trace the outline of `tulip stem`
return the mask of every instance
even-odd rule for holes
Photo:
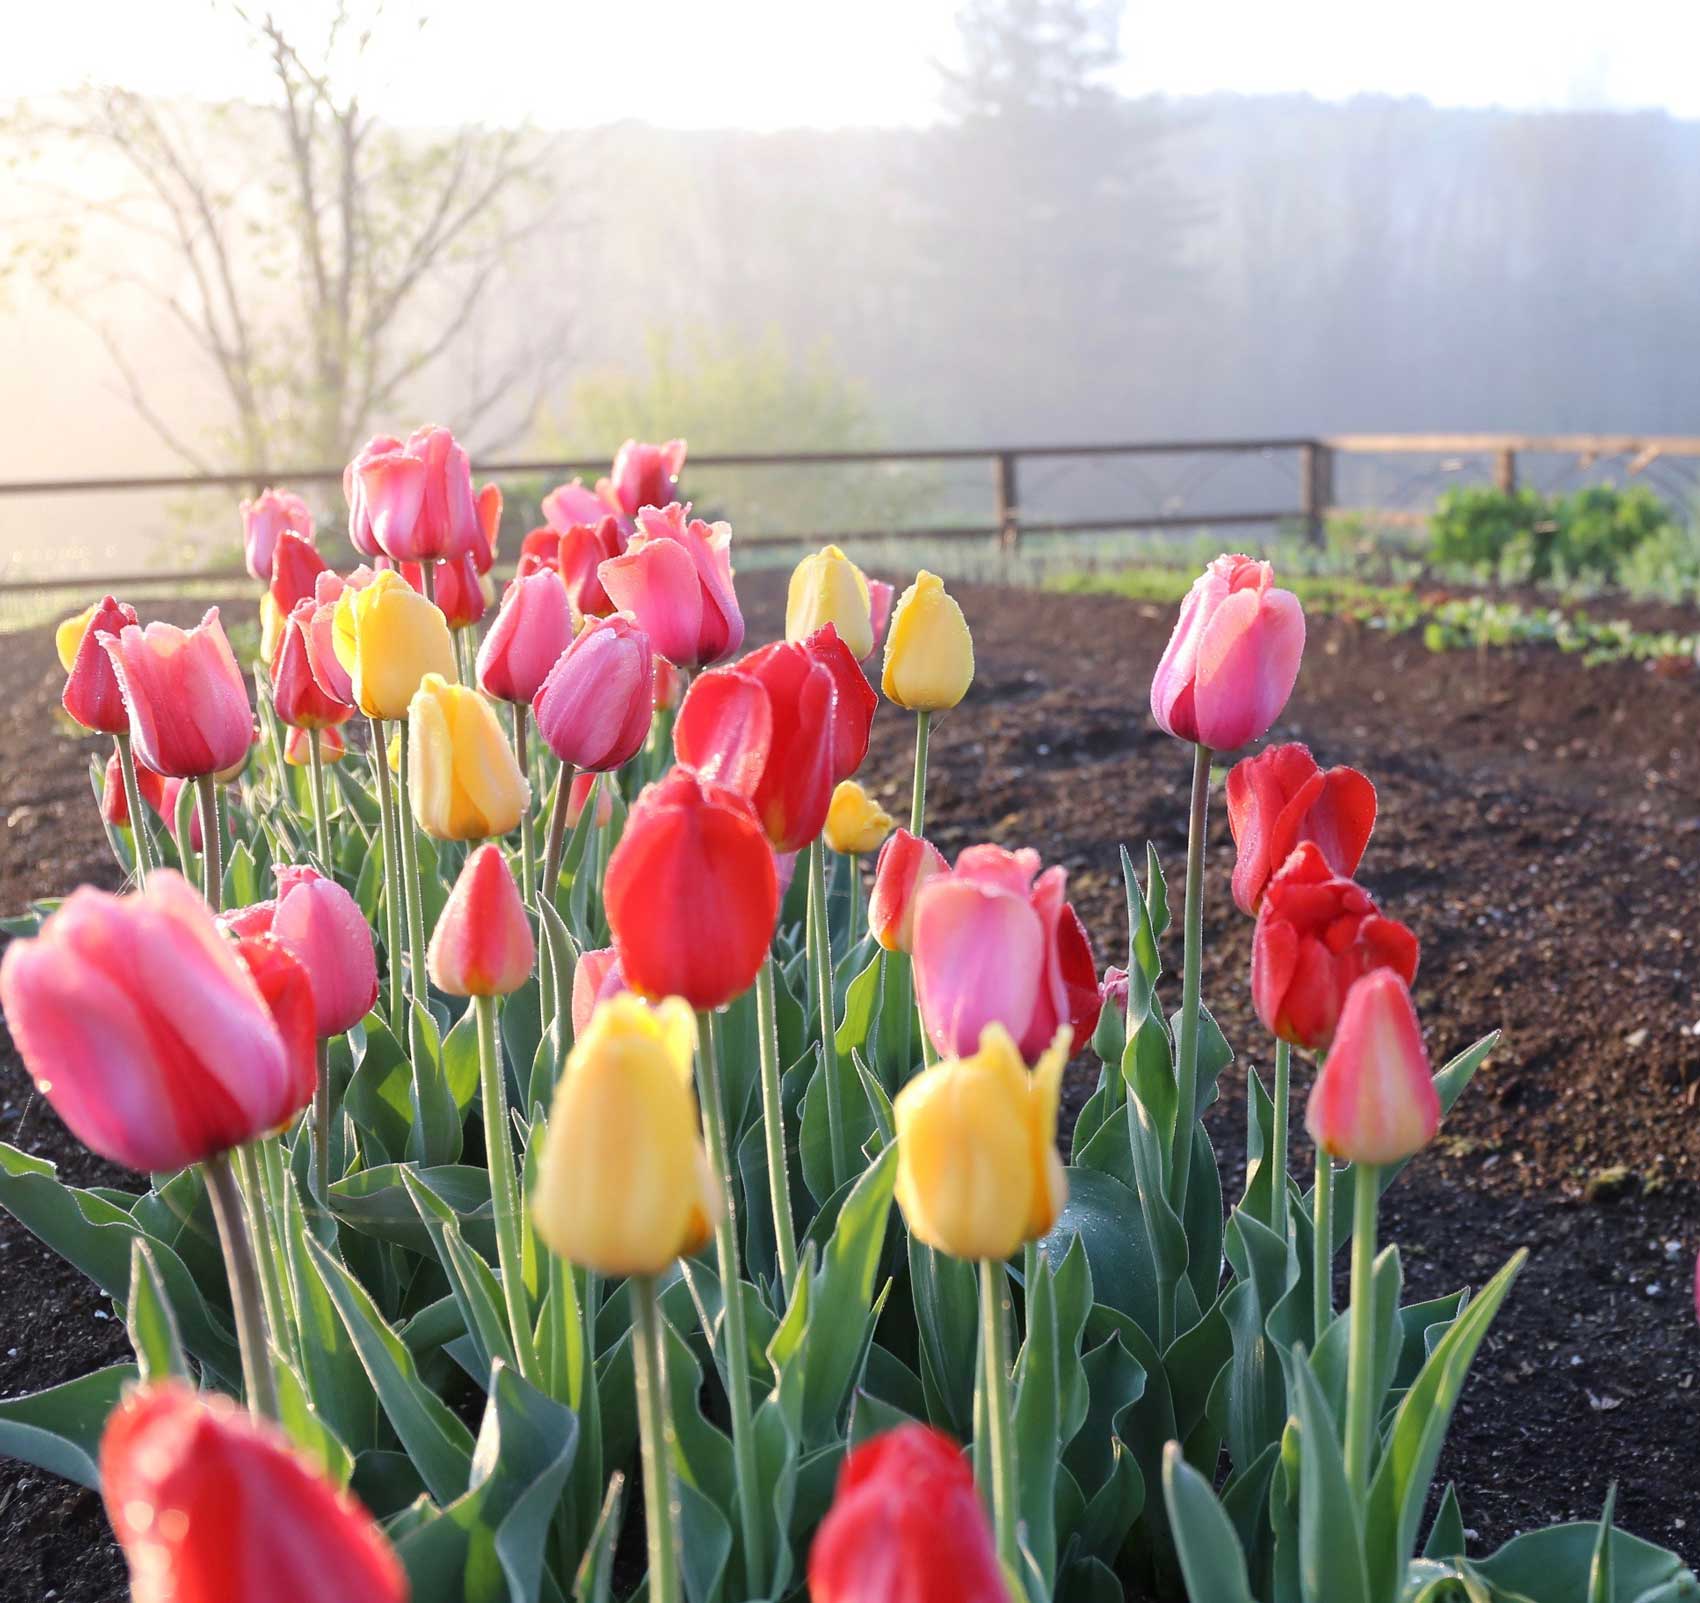
[[[1286,1237],[1287,1211],[1287,1173],[1291,1046],[1286,1040],[1277,1039],[1275,1050],[1273,1108],[1270,1149],[1266,1159],[1271,1167],[1270,1225],[1275,1234],[1284,1241]]]
[[[147,875],[153,867],[151,840],[137,778],[129,733],[125,731],[117,734],[115,740],[134,843],[135,871],[138,888],[145,888]]]
[[[570,765],[563,763],[560,768],[550,811],[540,896],[546,897],[554,906],[563,852],[574,773]],[[599,777],[593,782],[585,803],[593,818],[600,781]]]
[[[535,847],[534,824],[529,802],[521,812],[521,841],[520,860],[522,898],[528,908],[536,908]],[[511,707],[512,742],[516,763],[529,788],[529,773],[527,729],[530,708],[525,703],[513,703]]]
[[[987,1258],[980,1263],[982,1369],[987,1402],[986,1415],[990,1470],[990,1501],[999,1559],[1009,1577],[1019,1575],[1015,1473],[1009,1373],[1005,1337],[1005,1320],[1009,1297],[1007,1274],[1003,1262]]]
[[[835,1191],[848,1177],[848,1157],[836,1051],[833,967],[826,890],[825,853],[818,835],[809,845],[809,897],[813,916],[814,958],[821,1050],[821,1066],[825,1081],[832,1180]]]
[[[628,1279],[634,1331],[634,1374],[639,1422],[649,1568],[647,1593],[652,1603],[680,1603],[678,1558],[683,1546],[672,1466],[674,1429],[668,1400],[665,1356],[662,1341],[662,1319],[653,1277],[637,1275]]]
[[[756,1001],[763,1116],[770,1195],[777,1255],[784,1297],[788,1303],[793,1292],[797,1269],[797,1251],[791,1206],[781,1091],[773,956],[770,951],[758,972]]]
[[[698,1070],[705,1138],[710,1165],[723,1189],[723,1206],[714,1230],[723,1306],[720,1353],[730,1406],[737,1490],[745,1565],[746,1596],[759,1597],[767,1595],[764,1530],[753,1435],[746,1328],[738,1256],[735,1193],[730,1162],[725,1101],[720,1072],[716,1024],[711,1010],[698,1012]]]
[[[312,1112],[314,1136],[314,1159],[316,1190],[320,1203],[328,1208],[329,1202],[330,1141],[332,1118],[330,1103],[329,1064],[330,1038],[321,1038],[317,1044],[317,1068]]]
[[[928,709],[917,712],[913,787],[910,821],[910,833],[918,837],[922,835],[925,818],[925,795],[927,779],[931,713]]]
[[[202,826],[203,882],[205,900],[216,914],[222,910],[222,857],[216,780],[209,774],[200,776],[195,780]]]
[[[1380,1189],[1378,1165],[1360,1162],[1354,1165],[1355,1182],[1348,1365],[1345,1464],[1347,1480],[1361,1504],[1368,1484],[1376,1408],[1375,1385],[1375,1318],[1373,1280]]]
[[[321,747],[321,731],[309,728],[305,732],[308,737],[309,764],[314,815],[315,844],[322,866],[327,874],[333,874],[329,840],[328,803],[326,790],[324,757]]]
[[[401,832],[408,921],[409,959],[412,993],[416,1002],[422,1006],[428,1001],[429,987],[425,969],[426,944],[421,874],[418,845],[419,826],[412,805],[409,774],[411,750],[410,720],[403,720],[400,727],[400,758],[398,824]]]
[[[1332,1226],[1333,1176],[1332,1161],[1324,1150],[1318,1146],[1313,1201],[1313,1344],[1319,1343],[1333,1317],[1332,1294],[1333,1230]]]
[[[1183,991],[1177,1055],[1177,1095],[1171,1164],[1172,1179],[1171,1198],[1175,1211],[1184,1218],[1197,1106],[1197,1073],[1202,947],[1203,877],[1206,841],[1211,749],[1201,743],[1195,746],[1188,835],[1183,962]]]
[[[257,1414],[276,1421],[280,1415],[269,1353],[266,1322],[252,1244],[243,1215],[242,1201],[228,1152],[218,1152],[204,1159],[203,1168],[222,1250],[236,1322],[245,1391],[249,1407]]]
[[[848,867],[848,927],[847,950],[855,952],[859,939],[858,927],[860,923],[861,877],[858,853],[848,853],[847,857]]]
[[[400,853],[394,794],[388,762],[388,745],[384,722],[374,716],[369,721],[380,808],[386,925],[386,953],[390,985],[390,1026],[405,1045],[403,1016],[404,998],[401,951],[403,894],[399,864]]]
[[[473,997],[477,1026],[482,1108],[501,1284],[513,1344],[522,1376],[532,1385],[542,1387],[524,1284],[522,1221],[504,1073],[498,1048],[496,1024],[497,1004],[494,996]]]

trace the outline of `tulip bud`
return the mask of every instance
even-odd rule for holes
[[[959,605],[945,590],[939,577],[923,569],[897,602],[886,643],[882,681],[883,694],[894,704],[915,711],[938,711],[956,707],[967,693],[974,675],[973,639]]]
[[[986,1027],[973,1056],[943,1059],[907,1083],[893,1103],[899,1159],[894,1193],[913,1237],[958,1259],[1001,1261],[1050,1230],[1067,1200],[1067,1183],[1055,1143],[1060,1083],[1072,1036],[1067,1024],[1061,1027],[1030,1075],[1013,1040],[999,1023]]]
[[[1273,566],[1239,555],[1217,557],[1191,588],[1152,682],[1151,709],[1157,724],[1173,736],[1217,750],[1233,750],[1266,733],[1286,705],[1298,673],[1305,637],[1303,610],[1293,593],[1273,587]]]
[[[570,524],[560,531],[556,559],[557,569],[575,607],[585,616],[607,616],[615,609],[597,574],[601,563],[620,554],[624,548],[624,539],[617,518],[611,514],[598,517],[593,514],[591,521]]]
[[[869,926],[877,941],[886,951],[909,952],[912,948],[915,894],[933,875],[948,873],[949,867],[943,855],[927,841],[900,828],[886,840],[878,856],[869,906]]]
[[[837,785],[832,794],[824,831],[827,845],[836,852],[848,855],[861,855],[878,849],[895,826],[895,821],[854,780],[845,780]]]
[[[428,673],[451,683],[456,679],[453,643],[444,615],[393,570],[384,570],[362,589],[346,588],[337,601],[333,621],[333,650],[338,663],[349,676],[354,705],[371,718],[395,719],[406,715],[412,698]]]
[[[245,563],[253,578],[264,585],[272,581],[274,556],[281,534],[290,530],[311,544],[314,540],[314,522],[311,512],[301,497],[290,492],[267,489],[253,500],[242,500],[239,510],[242,523]]]
[[[1412,1000],[1403,976],[1385,967],[1366,974],[1351,987],[1329,1053],[1313,1087],[1306,1110],[1306,1128],[1320,1148],[1337,1159],[1374,1166],[1399,1162],[1425,1147],[1438,1131],[1441,1109]]]
[[[591,620],[558,656],[533,697],[532,708],[540,735],[563,764],[590,771],[607,771],[619,767],[641,750],[649,732],[652,714],[654,659],[648,635],[627,617],[619,614]]]
[[[55,649],[63,671],[68,675],[74,666],[81,643],[93,618],[101,609],[103,603],[97,600],[77,614],[62,620],[55,628]]]
[[[869,579],[870,615],[870,629],[873,643],[861,660],[866,661],[884,640],[895,597],[895,587],[884,580]]]
[[[584,1033],[597,1006],[610,997],[621,994],[627,990],[616,952],[611,947],[587,950],[581,953],[575,966],[571,1007],[571,1016],[575,1039]]]
[[[1342,765],[1323,773],[1302,743],[1273,746],[1234,765],[1226,779],[1227,812],[1238,855],[1231,883],[1235,904],[1250,917],[1256,914],[1265,886],[1302,842],[1314,842],[1335,874],[1349,878],[1357,870],[1376,818],[1376,794],[1373,784],[1360,772]]]
[[[560,657],[574,641],[575,620],[567,592],[553,569],[549,568],[529,577],[514,579],[506,589],[499,612],[480,646],[477,658],[478,683],[488,696],[514,703],[529,704]]]
[[[1099,987],[1100,1013],[1092,1038],[1092,1049],[1101,1061],[1119,1073],[1126,1042],[1126,1020],[1129,992],[1128,971],[1111,965],[1105,969]]]
[[[475,550],[483,538],[473,495],[468,455],[446,428],[426,427],[415,431],[403,446],[394,440],[372,442],[351,465],[358,478],[360,511],[369,522],[371,538],[382,553],[398,563],[457,559]]]
[[[702,1143],[691,1074],[696,1024],[688,1005],[673,997],[653,1008],[625,993],[600,1003],[569,1054],[555,1096],[542,1152],[532,1210],[538,1234],[552,1252],[607,1276],[656,1275],[708,1241],[721,1203]]]
[[[744,623],[735,592],[730,558],[731,530],[729,524],[689,520],[687,507],[674,504],[663,509],[645,507],[638,518],[639,528],[622,554],[599,563],[597,577],[614,607],[629,612],[650,637],[655,650],[683,668],[708,666],[735,653],[744,640]]]
[[[630,519],[636,518],[644,508],[666,506],[676,499],[677,481],[686,459],[687,445],[684,439],[674,439],[660,445],[626,441],[616,453],[610,478],[599,482],[598,489],[607,503]]]
[[[955,1443],[940,1432],[919,1424],[904,1424],[854,1446],[840,1466],[834,1500],[809,1547],[808,1592],[813,1603],[1010,1603],[1010,1593],[998,1560],[991,1525],[969,1469]]]
[[[581,818],[593,785],[596,792],[595,810],[592,822],[600,829],[611,823],[613,814],[613,783],[592,770],[574,774],[569,791],[565,822],[569,830],[576,827]]]
[[[137,759],[159,774],[192,779],[217,773],[244,762],[253,738],[253,722],[245,685],[214,606],[194,629],[186,631],[162,622],[150,623],[145,630],[130,623],[119,634],[97,636],[111,661],[129,713],[131,740]]]
[[[676,709],[681,703],[687,687],[687,677],[680,669],[659,654],[655,659],[653,705],[656,711]]]
[[[434,568],[434,600],[452,631],[469,628],[481,621],[489,607],[488,582],[478,570],[475,553],[470,552],[459,558],[438,562]]]
[[[318,610],[312,597],[303,599],[290,613],[271,663],[272,701],[279,719],[291,728],[318,729],[340,724],[353,715],[353,706],[328,696],[312,672],[309,636]]]
[[[290,528],[280,532],[274,551],[268,593],[280,616],[287,616],[300,600],[314,596],[317,576],[329,570],[329,565],[316,549],[310,540]]]
[[[313,731],[298,727],[287,730],[284,746],[284,761],[291,767],[306,767],[311,763],[310,741],[317,740],[321,759],[326,763],[336,763],[346,755],[347,747],[339,730],[332,726]]]
[[[414,820],[435,840],[479,840],[506,834],[517,826],[530,800],[528,783],[489,703],[474,690],[449,683],[436,674],[426,674],[409,707],[409,783]]]
[[[829,545],[798,563],[791,576],[787,596],[785,639],[799,643],[827,624],[832,624],[857,660],[867,657],[873,649],[869,584],[862,572],[837,546]]]
[[[276,872],[279,888],[270,934],[302,962],[313,984],[316,1039],[326,1039],[351,1029],[375,1004],[379,988],[372,932],[355,898],[341,885],[305,865],[277,865]]]
[[[100,1483],[109,1519],[129,1562],[135,1603],[254,1603],[406,1603],[409,1590],[401,1562],[371,1517],[352,1495],[337,1490],[299,1453],[279,1428],[240,1409],[222,1393],[199,1393],[182,1381],[169,1380],[130,1390],[106,1423],[100,1446]]]
[[[871,736],[871,726],[879,702],[860,665],[830,622],[807,637],[801,647],[812,662],[825,669],[832,678],[836,693],[833,710],[832,771],[834,782],[852,777],[865,759]]]
[[[427,968],[432,984],[449,995],[494,996],[510,994],[526,983],[535,960],[535,943],[518,888],[499,846],[487,842],[468,857],[432,934],[427,953]]]
[[[131,822],[128,807],[128,800],[123,781],[121,764],[117,753],[113,752],[107,759],[100,799],[101,815],[106,822],[118,827],[127,827]]]
[[[475,508],[481,539],[474,547],[472,555],[476,572],[481,576],[489,573],[497,557],[503,504],[502,491],[497,483],[489,482],[480,487],[475,498]]]
[[[116,636],[123,628],[139,623],[135,610],[107,595],[81,618],[83,625],[62,695],[62,703],[69,715],[85,728],[116,736],[129,728],[129,716],[111,659],[100,642],[102,638]]]
[[[540,509],[548,524],[562,535],[575,526],[596,524],[605,516],[613,514],[607,503],[594,491],[585,487],[579,477],[550,491],[542,498]]]

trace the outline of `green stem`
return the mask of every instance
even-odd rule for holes
[[[326,791],[324,759],[320,744],[321,732],[316,729],[307,729],[309,764],[314,815],[315,846],[321,862],[327,874],[332,872],[329,838],[328,804]]]
[[[1347,1479],[1361,1506],[1368,1485],[1376,1409],[1373,1263],[1376,1251],[1377,1217],[1380,1190],[1378,1166],[1361,1162],[1354,1165],[1355,1182],[1348,1365],[1345,1464]]]
[[[1273,1112],[1270,1146],[1271,1150],[1266,1160],[1272,1166],[1271,1181],[1270,1225],[1276,1235],[1285,1241],[1287,1218],[1287,1170],[1291,1048],[1288,1042],[1278,1039],[1275,1050]]]
[[[236,1166],[240,1187],[245,1197],[268,1329],[279,1348],[287,1350],[291,1333],[277,1260],[272,1243],[270,1221],[274,1211],[257,1144],[250,1143],[235,1150]]]
[[[541,1385],[523,1276],[523,1225],[504,1074],[498,1049],[496,1025],[497,1002],[492,996],[473,997],[477,1026],[482,1107],[501,1284],[512,1340],[522,1376],[532,1385]]]
[[[151,837],[137,779],[128,731],[116,734],[115,740],[134,843],[135,869],[138,887],[145,887],[147,875],[154,867]]]
[[[574,776],[572,768],[564,762],[560,767],[549,816],[541,892],[554,905],[563,853],[572,784]],[[594,810],[601,781],[599,776],[591,786],[585,804],[594,820]]]
[[[745,1563],[746,1596],[765,1597],[766,1575],[764,1530],[753,1435],[746,1331],[738,1256],[735,1193],[729,1161],[729,1144],[714,1017],[711,1011],[699,1011],[698,1068],[704,1130],[710,1165],[723,1189],[723,1203],[715,1234],[723,1307],[720,1347],[730,1406],[737,1490]]]
[[[841,1092],[838,1080],[835,1035],[835,1010],[830,928],[827,909],[824,848],[818,836],[809,846],[809,895],[813,918],[813,961],[816,984],[822,1070],[825,1080],[832,1181],[834,1191],[848,1179],[848,1155]]]
[[[380,807],[386,924],[386,959],[389,973],[390,991],[389,1024],[400,1040],[406,1041],[404,1017],[404,991],[402,961],[403,888],[399,860],[400,856],[399,835],[392,778],[388,763],[388,742],[384,721],[374,717],[369,720]]]
[[[205,899],[215,913],[222,910],[222,848],[216,782],[211,774],[197,777],[196,783],[203,835],[203,884]]]
[[[651,1603],[680,1603],[678,1558],[683,1546],[672,1466],[674,1432],[669,1404],[660,1311],[653,1277],[633,1276],[629,1281],[634,1333],[634,1370],[639,1422],[649,1566],[648,1595]]]
[[[317,1045],[317,1071],[312,1109],[316,1193],[321,1206],[329,1206],[330,1142],[332,1123],[329,1078],[329,1038],[321,1038]]]
[[[916,714],[916,736],[910,824],[910,833],[918,837],[922,835],[925,817],[925,795],[927,778],[931,712],[924,710]]]
[[[849,904],[847,950],[854,952],[860,939],[859,928],[861,917],[862,886],[858,854],[852,853],[848,855]]]
[[[770,951],[757,975],[757,1020],[764,1129],[771,1205],[778,1261],[784,1295],[787,1303],[793,1293],[797,1269],[797,1251],[790,1199],[778,1053],[776,1000],[773,956]]]
[[[983,1373],[987,1402],[990,1472],[990,1499],[998,1556],[1009,1577],[1019,1575],[1015,1466],[1008,1363],[1005,1339],[1005,1314],[1008,1298],[1008,1280],[1003,1262],[987,1259],[980,1263],[981,1338]]]
[[[536,907],[535,852],[534,823],[529,803],[521,814],[521,884],[522,898],[528,908]],[[529,784],[529,772],[527,730],[530,709],[525,703],[511,704],[512,745],[517,765]]]
[[[398,822],[401,835],[408,921],[409,959],[412,995],[421,1006],[428,1001],[429,985],[425,970],[426,942],[418,844],[419,826],[411,804],[409,775],[411,748],[410,720],[403,720],[401,726]]]
[[[1334,1186],[1332,1161],[1319,1146],[1317,1150],[1315,1184],[1313,1196],[1313,1343],[1319,1342],[1333,1318],[1332,1295],[1333,1234],[1332,1209]]]
[[[1177,1100],[1171,1164],[1171,1201],[1176,1211],[1184,1218],[1195,1122],[1202,946],[1203,883],[1211,750],[1202,744],[1195,746],[1189,826],[1185,900],[1182,1009],[1177,1054]]]
[[[204,1159],[203,1168],[223,1255],[236,1323],[246,1397],[252,1411],[275,1422],[280,1416],[268,1345],[266,1320],[252,1246],[243,1215],[242,1201],[228,1152],[221,1152]]]

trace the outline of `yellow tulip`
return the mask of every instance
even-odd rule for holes
[[[846,780],[839,783],[833,791],[824,828],[825,841],[833,851],[848,855],[858,855],[876,851],[895,826],[895,820],[880,807],[856,781]]]
[[[269,666],[273,661],[287,621],[269,591],[262,594],[260,605],[262,632],[260,655],[262,662]]]
[[[600,1003],[569,1054],[554,1099],[540,1160],[532,1206],[535,1227],[546,1246],[568,1260],[608,1276],[655,1275],[708,1242],[719,1211],[718,1191],[704,1150],[691,1076],[696,1022],[688,1003],[674,996],[652,1008],[630,993],[620,993]]]
[[[1055,1143],[1060,1082],[1072,1035],[1066,1024],[1030,1074],[1008,1032],[996,1022],[982,1030],[978,1052],[967,1058],[942,1061],[922,1072],[899,1093],[894,1105],[898,1158],[895,1193],[912,1236],[956,1258],[1002,1260],[1052,1228],[1067,1199],[1067,1184]]]
[[[92,619],[101,606],[98,599],[81,612],[62,621],[55,629],[55,648],[63,669],[68,674],[72,671],[84,635]]]
[[[393,774],[399,775],[401,767],[401,737],[399,729],[390,738],[386,750],[388,766]]]
[[[829,545],[798,563],[791,576],[788,589],[785,632],[787,641],[801,642],[830,622],[858,661],[873,650],[869,587],[863,573],[837,546]]]
[[[962,700],[972,682],[974,671],[973,642],[959,604],[946,592],[939,576],[923,570],[899,599],[892,615],[885,647],[882,687],[887,698],[895,704],[913,711],[938,711],[953,708]]]
[[[530,800],[529,787],[490,703],[475,690],[450,683],[436,673],[427,673],[409,705],[408,780],[414,819],[427,834],[438,840],[477,840],[504,835],[516,827]]]
[[[369,717],[388,719],[407,715],[410,701],[426,675],[435,674],[452,684],[457,677],[452,639],[444,614],[393,570],[383,570],[364,588],[344,590],[335,607],[332,644],[337,658],[352,680],[356,706]]]

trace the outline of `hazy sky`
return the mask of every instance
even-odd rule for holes
[[[441,0],[429,7],[398,0],[386,25],[388,81],[368,94],[382,112],[403,123],[528,120],[545,126],[594,124],[629,116],[669,126],[901,124],[926,121],[933,113],[936,81],[931,62],[952,50],[957,0]],[[1422,95],[1440,104],[1530,107],[1664,107],[1682,116],[1700,116],[1700,4],[1695,0],[1619,0],[1604,10],[1593,0],[1127,0],[1119,84],[1130,92],[1305,91],[1333,99],[1364,91]],[[244,50],[239,29],[215,0],[64,0],[10,18],[0,68],[0,98],[70,87],[89,76],[156,92],[221,97],[259,90],[263,66]],[[272,11],[305,29],[328,11],[328,0],[273,0]],[[396,19],[432,12],[423,32]]]

